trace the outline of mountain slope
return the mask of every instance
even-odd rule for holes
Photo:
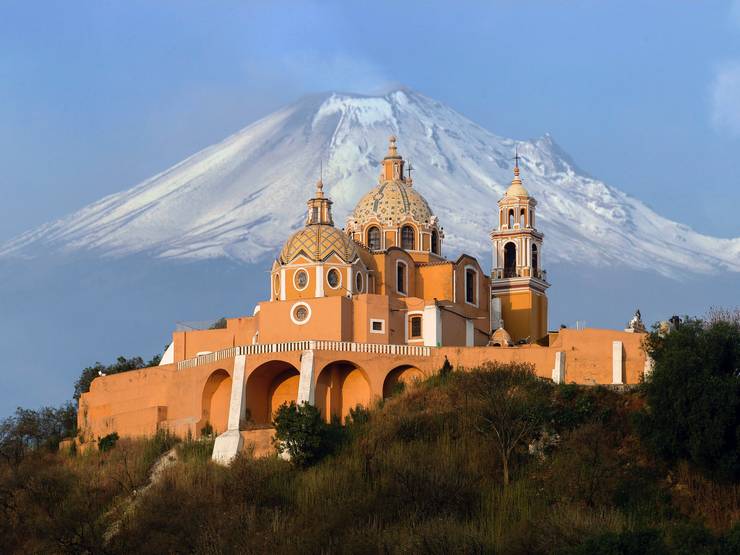
[[[740,239],[720,239],[706,236],[656,214],[641,202],[580,172],[549,136],[531,141],[515,141],[494,135],[444,105],[413,91],[398,90],[381,97],[335,94],[311,96],[266,117],[129,190],[106,197],[69,216],[26,233],[0,246],[0,257],[32,257],[45,252],[87,252],[116,257],[135,254],[177,259],[200,259],[222,257],[252,262],[274,255],[291,230],[301,224],[305,207],[323,159],[325,186],[335,203],[335,220],[341,223],[362,194],[375,184],[390,133],[399,135],[399,152],[415,166],[414,184],[425,196],[445,227],[445,254],[454,258],[461,250],[478,256],[488,265],[489,249],[488,233],[496,221],[496,202],[510,182],[513,151],[518,146],[525,185],[539,202],[538,225],[546,234],[545,260],[599,266],[624,266],[679,277],[684,273],[740,272]]]

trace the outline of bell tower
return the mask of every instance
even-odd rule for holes
[[[492,331],[502,327],[510,334],[514,342],[525,340],[533,342],[547,335],[548,310],[546,273],[542,268],[542,247],[544,235],[535,228],[536,200],[528,194],[521,180],[517,153],[514,171],[514,179],[502,198],[498,201],[499,211],[498,228],[491,232],[493,259],[491,277],[491,325]]]

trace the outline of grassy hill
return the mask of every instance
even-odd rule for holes
[[[146,440],[121,440],[107,451],[73,455],[35,450],[16,462],[0,465],[0,552],[9,553],[231,553],[736,553],[740,552],[740,488],[735,480],[713,481],[687,461],[668,463],[653,456],[635,429],[646,402],[643,390],[625,391],[554,384],[535,378],[525,367],[489,367],[439,375],[399,393],[372,409],[355,411],[345,426],[325,426],[322,451],[302,467],[277,458],[239,457],[228,469],[209,462],[212,440],[178,442],[164,435]],[[150,485],[151,466],[169,450],[171,461],[158,469]]]

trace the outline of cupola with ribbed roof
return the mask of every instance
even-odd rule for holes
[[[426,259],[430,256],[441,259],[441,243],[444,235],[437,218],[432,212],[427,202],[413,185],[413,180],[406,170],[406,162],[398,152],[396,136],[390,136],[387,154],[383,159],[378,184],[362,197],[356,206],[351,216],[347,219],[346,230],[357,242],[376,252],[385,250],[391,247],[399,247],[410,252],[415,258]]]

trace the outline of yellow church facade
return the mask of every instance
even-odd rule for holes
[[[650,364],[641,346],[642,334],[625,331],[588,329],[548,331],[547,275],[542,266],[544,237],[536,228],[536,201],[526,192],[517,162],[512,183],[492,213],[493,230],[489,238],[492,251],[491,275],[486,274],[477,259],[464,253],[453,260],[443,256],[444,231],[426,200],[416,189],[396,145],[392,136],[378,183],[361,198],[342,230],[334,225],[331,202],[320,179],[307,205],[305,226],[287,238],[270,271],[270,298],[258,304],[251,316],[228,319],[224,329],[177,331],[159,366],[95,379],[80,401],[78,420],[83,440],[92,441],[114,431],[123,436],[150,435],[163,428],[183,436],[215,431],[218,435],[213,459],[227,461],[251,443],[259,452],[269,449],[273,412],[285,401],[307,402],[316,405],[327,419],[347,416],[349,409],[390,395],[400,381],[406,383],[435,374],[446,361],[459,368],[471,368],[490,361],[530,363],[539,375],[561,382],[590,384],[637,383]]]

